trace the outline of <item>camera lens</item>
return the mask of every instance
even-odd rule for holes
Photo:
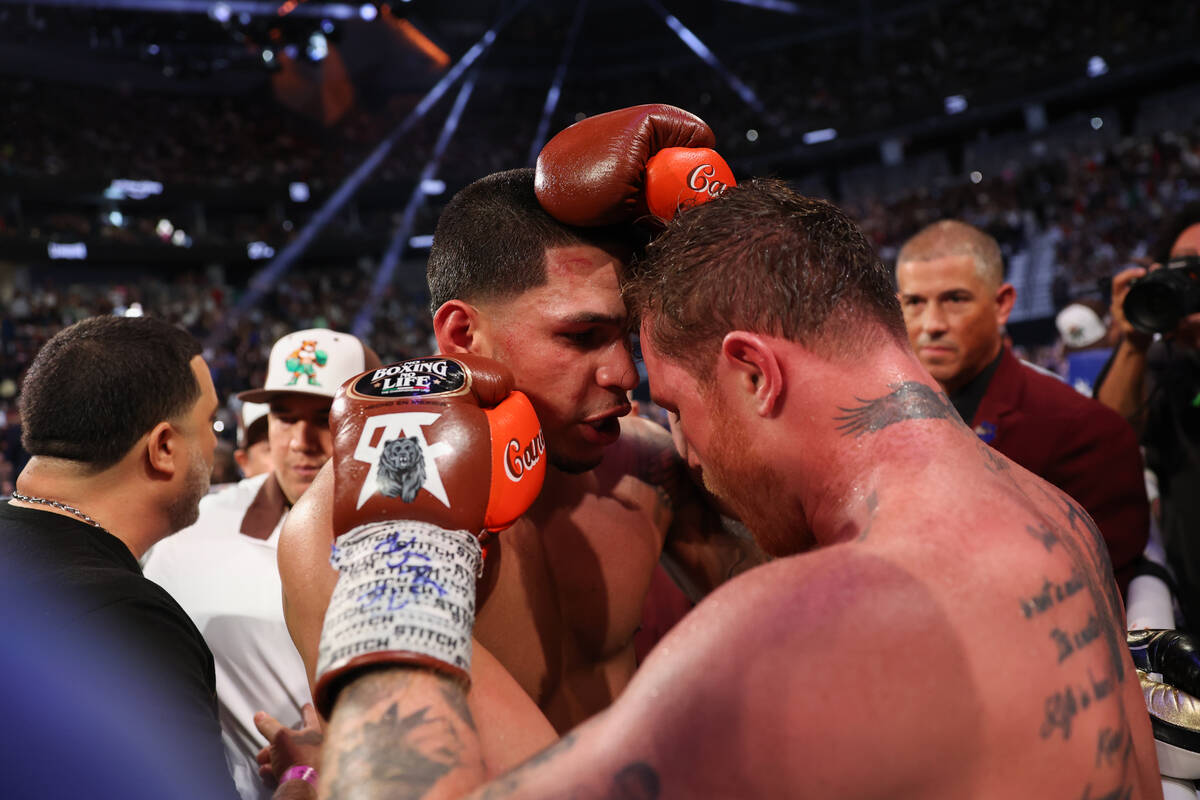
[[[1165,333],[1174,330],[1185,315],[1184,298],[1169,283],[1152,280],[1142,280],[1132,285],[1123,305],[1125,316],[1132,326],[1138,330],[1147,333]]]

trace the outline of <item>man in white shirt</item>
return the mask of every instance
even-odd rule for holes
[[[244,403],[266,403],[271,471],[229,485],[202,500],[198,522],[155,547],[144,564],[145,575],[165,588],[193,619],[214,654],[221,728],[228,762],[243,800],[271,797],[271,792],[259,776],[256,754],[266,743],[254,726],[253,713],[263,709],[288,726],[298,723],[310,695],[305,669],[284,623],[276,551],[279,531],[289,509],[308,487],[333,450],[327,417],[335,392],[346,379],[380,364],[378,357],[353,336],[324,329],[308,329],[287,334],[273,345],[264,387],[239,394]]]

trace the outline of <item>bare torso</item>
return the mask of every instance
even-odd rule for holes
[[[531,721],[534,731],[525,741],[512,733],[521,700],[504,686],[506,678],[479,671],[501,666],[560,733],[607,707],[628,683],[635,667],[632,640],[640,622],[643,602],[672,517],[664,492],[650,482],[657,479],[664,459],[672,455],[670,437],[660,430],[649,448],[643,436],[623,435],[595,470],[574,476],[551,470],[540,498],[525,516],[490,543],[478,603],[475,639],[486,652],[476,655],[471,703],[485,738],[504,728],[509,742],[488,766],[509,766],[547,743],[554,736]],[[322,616],[337,576],[328,563],[332,531],[329,510],[332,476],[327,467],[293,509],[280,538],[279,557],[289,627],[312,677]],[[645,432],[652,423],[631,419],[623,429]],[[504,725],[485,725],[485,718],[504,718]],[[477,706],[480,701],[493,704],[493,711]]]
[[[552,472],[537,504],[490,548],[474,636],[503,663],[560,733],[607,707],[627,684],[634,670],[633,637],[640,623],[643,602],[660,552],[668,518],[657,511],[659,502],[654,488],[622,469],[620,443],[600,467],[581,476]]]
[[[718,591],[689,615],[651,656],[621,702],[594,726],[597,742],[633,736],[622,750],[645,759],[677,796],[957,798],[1148,798],[1161,796],[1153,740],[1139,683],[1125,645],[1123,614],[1102,541],[1092,522],[1064,494],[994,454],[984,464],[946,457],[921,467],[916,460],[879,485],[872,521],[852,540],[762,566]],[[970,488],[970,495],[947,493],[948,485]],[[590,731],[575,746],[586,749]],[[606,765],[616,773],[627,763]]]

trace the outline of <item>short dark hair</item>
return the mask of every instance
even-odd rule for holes
[[[149,317],[98,316],[81,321],[60,331],[39,350],[23,380],[20,399],[23,445],[30,454],[78,461],[98,470],[116,464],[144,434],[162,421],[174,419],[190,410],[200,395],[200,389],[189,362],[202,351],[199,342],[187,332],[164,321]]]
[[[859,229],[841,210],[826,201],[802,197],[778,179],[757,179],[726,191],[720,198],[680,213],[634,267],[624,289],[632,311],[650,315],[652,345],[665,356],[689,365],[695,375],[708,375],[723,337],[731,330],[747,330],[794,340],[824,357],[848,357],[859,351],[865,336],[882,335],[907,348],[907,334],[891,275]]]
[[[575,228],[556,221],[540,206],[534,191],[534,169],[526,168],[495,173],[470,184],[455,195],[440,215],[427,263],[427,279],[433,312],[450,299],[478,300],[515,295],[544,284],[547,280],[545,258],[546,250],[553,247],[587,244],[603,247],[615,245],[631,249],[635,244],[632,231],[621,227]]]

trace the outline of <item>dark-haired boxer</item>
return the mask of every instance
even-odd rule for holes
[[[427,269],[440,353],[486,355],[505,364],[532,402],[543,427],[550,468],[539,500],[488,552],[477,625],[476,684],[489,690],[471,694],[472,714],[481,722],[489,767],[508,767],[611,703],[628,682],[636,666],[632,644],[649,584],[664,545],[698,595],[758,560],[752,544],[730,537],[687,476],[668,433],[654,423],[628,416],[627,394],[638,381],[629,341],[630,324],[619,285],[630,251],[625,228],[570,226],[556,220],[538,203],[533,170],[516,170],[486,177],[457,193],[440,217]],[[712,132],[693,116],[669,107],[650,107],[589,119],[590,135],[561,158],[594,157],[591,148],[609,145],[626,157],[593,174],[601,185],[616,187],[611,197],[591,195],[591,212],[581,200],[571,210],[610,223],[622,192],[636,214],[646,160],[666,146],[711,145]],[[324,611],[337,574],[329,567],[331,476],[326,470],[295,507],[282,534],[279,552],[289,627],[312,675]],[[528,724],[519,723],[518,708],[528,711]],[[540,721],[530,697],[553,726]],[[496,682],[479,673],[495,667]],[[541,175],[555,174],[543,163]]]
[[[1151,732],[1136,672],[1126,647],[1121,605],[1102,538],[1085,512],[1066,495],[978,441],[910,349],[889,273],[855,225],[832,205],[798,196],[776,181],[755,181],[683,215],[655,243],[628,295],[640,313],[643,350],[655,401],[679,414],[682,432],[713,490],[736,509],[774,561],[728,582],[699,604],[651,655],[613,706],[522,767],[479,790],[471,797],[1004,798],[1161,798]],[[322,795],[341,797],[460,797],[483,776],[477,734],[462,702],[464,686],[428,655],[373,652],[370,671],[327,659],[321,676],[337,683],[325,753]],[[323,649],[350,643],[332,628],[322,636]],[[447,557],[441,571],[465,560]]]

